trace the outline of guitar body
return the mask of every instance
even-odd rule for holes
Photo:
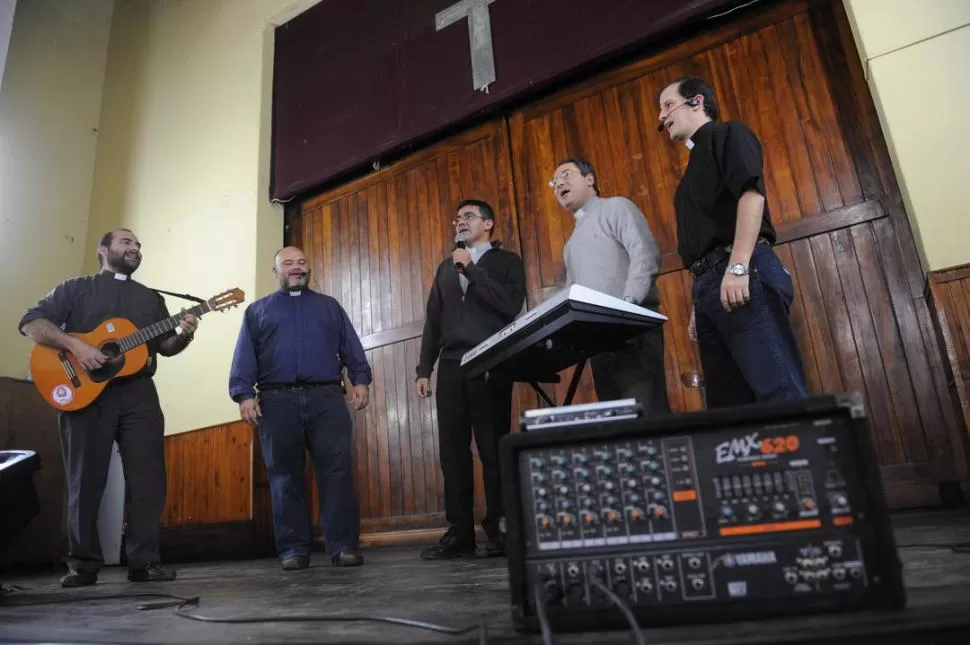
[[[135,374],[146,366],[149,356],[147,346],[142,344],[123,352],[118,341],[138,331],[134,324],[124,318],[113,318],[103,322],[91,332],[70,334],[99,349],[110,358],[101,368],[89,373],[70,352],[39,344],[35,346],[30,358],[30,367],[35,386],[47,402],[56,409],[63,411],[76,411],[86,407],[95,401],[111,380]]]

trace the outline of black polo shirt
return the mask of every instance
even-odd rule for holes
[[[23,326],[36,319],[43,318],[62,328],[66,333],[88,333],[110,318],[125,318],[140,329],[169,317],[165,301],[160,294],[129,278],[122,280],[116,278],[114,273],[104,270],[97,274],[68,279],[57,286],[34,306],[25,311],[17,327],[22,332]],[[146,344],[151,358],[139,375],[154,375],[159,344],[175,332],[169,331]]]
[[[755,134],[742,122],[729,121],[718,124],[709,122],[700,127],[691,139],[693,143],[687,167],[675,194],[675,204],[678,239],[678,253],[687,267],[717,247],[730,245],[734,241],[739,197],[750,187],[765,195],[762,147]],[[774,245],[776,238],[766,199],[760,234]]]

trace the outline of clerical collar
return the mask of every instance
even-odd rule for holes
[[[690,138],[685,140],[685,144],[690,151],[697,145],[707,140],[712,136],[715,125],[712,121],[707,121],[698,128]]]
[[[108,274],[116,280],[124,281],[129,279],[129,275],[121,273],[116,273],[104,268],[103,273]]]
[[[301,296],[302,294],[302,290],[292,291],[287,290],[289,291],[286,292],[291,296]]]

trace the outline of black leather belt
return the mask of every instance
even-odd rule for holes
[[[728,246],[725,247],[717,247],[693,263],[688,269],[694,277],[698,277],[729,259],[732,247]],[[759,237],[756,244],[769,244],[768,238],[763,237]]]
[[[280,383],[266,383],[260,384],[256,387],[260,392],[275,390],[301,390],[318,388],[323,387],[341,385],[341,381],[337,380],[332,381],[312,382]]]

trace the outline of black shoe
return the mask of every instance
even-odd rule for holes
[[[151,582],[172,581],[176,579],[176,574],[175,570],[167,570],[162,568],[158,562],[154,562],[140,568],[129,568],[127,577],[129,581],[136,582]]]
[[[61,578],[61,587],[68,588],[88,586],[96,584],[99,574],[95,571],[88,571],[69,569],[69,571],[65,576]]]
[[[360,566],[363,564],[363,558],[355,548],[347,547],[331,557],[331,561],[333,566],[343,567]]]
[[[469,539],[462,539],[454,529],[450,528],[436,545],[424,549],[421,553],[421,558],[425,560],[465,558],[470,557],[474,557],[476,553],[476,544],[473,536]]]
[[[309,567],[309,559],[307,556],[297,555],[293,555],[283,559],[281,563],[281,568],[285,571],[289,571],[305,569]]]
[[[488,538],[484,551],[484,557],[488,558],[495,557],[505,557],[506,553],[504,540],[501,538]]]

